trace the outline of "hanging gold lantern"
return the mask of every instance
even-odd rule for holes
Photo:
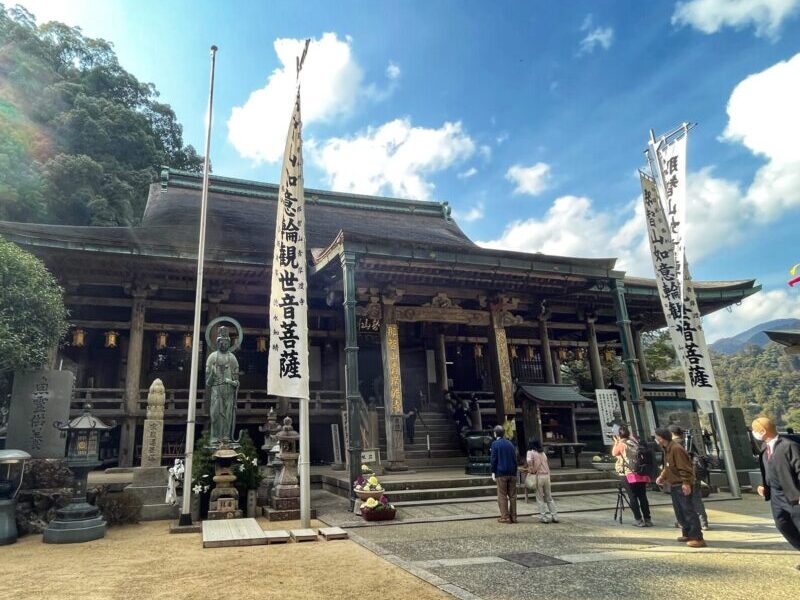
[[[614,350],[610,346],[606,346],[604,349],[604,357],[607,362],[612,362],[616,356],[616,354]]]
[[[160,350],[165,349],[168,344],[168,335],[166,331],[162,331],[157,333],[156,338],[156,348]]]
[[[479,358],[483,356],[482,349],[482,345],[480,344],[475,344],[474,349],[474,357]]]
[[[580,360],[584,360],[586,357],[586,349],[583,347],[579,347],[577,350],[577,358]]]
[[[561,362],[567,360],[568,354],[568,353],[567,349],[563,347],[559,347],[557,351],[558,358]]]
[[[116,348],[118,344],[118,340],[119,332],[111,330],[105,332],[105,344],[104,344],[106,348]]]
[[[191,332],[188,332],[184,334],[183,339],[183,345],[184,349],[188,350],[192,348],[192,345],[193,337]]]
[[[527,359],[530,361],[534,360],[535,356],[535,351],[534,347],[529,345],[526,348]]]
[[[513,344],[509,346],[510,351],[510,355],[512,359],[516,359],[517,357],[517,346]]]
[[[263,353],[267,351],[267,345],[268,341],[266,336],[258,336],[256,339],[256,349],[258,353]],[[326,349],[330,344],[330,343],[326,344]]]
[[[76,347],[82,347],[85,345],[86,333],[84,329],[80,328],[73,329],[72,340],[72,345]]]

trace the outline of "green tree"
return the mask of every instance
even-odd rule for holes
[[[67,329],[67,316],[63,301],[63,291],[41,261],[12,243],[0,237],[0,373],[22,368],[37,368],[45,363],[49,350],[57,345]]]
[[[676,353],[671,341],[669,333],[666,328],[650,332],[643,333],[641,337],[642,343],[642,347],[647,365],[648,373],[653,381],[659,381],[674,380],[676,375],[674,371],[678,364],[676,357]],[[677,376],[678,380],[682,380],[682,376],[678,372]]]
[[[121,67],[110,42],[84,37],[80,29],[53,22],[37,25],[34,16],[20,7],[6,9],[0,3],[0,64],[3,70],[0,91],[0,219],[82,225],[132,225],[141,218],[148,193],[148,184],[155,180],[162,165],[197,171],[202,167],[202,159],[191,146],[183,146],[182,129],[173,110],[159,99],[155,86],[141,82]]]

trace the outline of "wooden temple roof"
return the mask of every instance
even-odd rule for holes
[[[306,232],[312,272],[321,271],[345,249],[360,255],[360,272],[393,285],[411,282],[434,285],[449,285],[494,288],[510,292],[549,288],[568,294],[606,295],[603,280],[624,278],[628,299],[639,298],[644,306],[659,307],[655,280],[626,276],[615,268],[615,258],[574,258],[482,248],[469,239],[451,217],[448,203],[396,199],[306,189]],[[75,256],[128,256],[135,264],[160,259],[159,268],[185,270],[190,277],[196,255],[202,175],[164,168],[160,182],[152,184],[141,224],[135,227],[90,227],[0,222],[0,235],[32,249],[67,251],[72,262]],[[206,260],[219,268],[251,271],[261,276],[270,265],[274,237],[278,190],[278,185],[234,179],[212,175],[210,181],[206,242]],[[705,313],[741,300],[761,289],[751,280],[695,283]]]

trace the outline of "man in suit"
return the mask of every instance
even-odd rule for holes
[[[775,424],[769,418],[761,417],[754,420],[751,427],[754,438],[762,443],[763,449],[759,456],[759,463],[762,475],[763,485],[758,487],[758,494],[770,501],[776,527],[784,537],[795,549],[800,550],[800,444],[789,439],[779,437]]]

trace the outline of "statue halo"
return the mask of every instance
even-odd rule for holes
[[[211,341],[210,336],[212,330],[215,325],[222,323],[228,323],[233,325],[237,332],[237,337],[234,345],[230,348],[230,352],[234,352],[240,348],[244,337],[242,328],[239,322],[234,318],[226,316],[221,316],[212,320],[207,326],[205,330],[205,340],[208,348],[214,347]]]

